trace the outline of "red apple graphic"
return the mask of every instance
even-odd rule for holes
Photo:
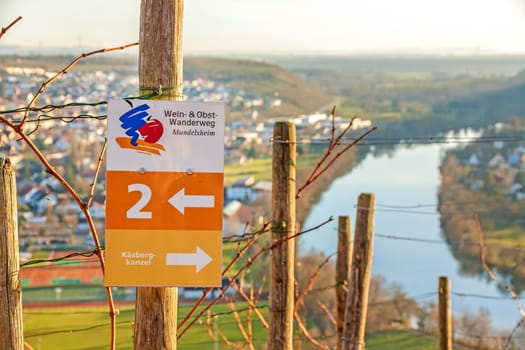
[[[139,133],[144,137],[144,141],[150,143],[156,143],[160,138],[163,134],[163,126],[161,122],[159,120],[155,119],[149,119],[147,123],[138,129]]]

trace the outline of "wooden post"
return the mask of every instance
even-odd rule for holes
[[[439,300],[439,349],[442,350],[452,350],[452,322],[451,313],[450,290],[450,280],[446,277],[440,277],[439,280],[438,296]]]
[[[183,0],[142,0],[140,19],[139,79],[141,95],[161,94],[157,99],[173,100],[182,95],[182,34]],[[134,348],[138,350],[147,349],[165,349],[174,350],[177,346],[177,311],[178,293],[177,288],[148,288],[137,288],[134,333]]]
[[[356,226],[348,294],[346,301],[345,320],[341,348],[344,350],[360,350],[364,349],[369,285],[371,273],[373,250],[373,231],[375,196],[366,193],[359,196],[356,218]]]
[[[273,134],[272,177],[272,231],[271,235],[272,243],[284,241],[272,248],[271,253],[270,275],[269,314],[270,314],[268,340],[268,349],[277,350],[282,349],[293,350],[293,316],[294,294],[294,254],[295,241],[286,239],[295,233],[296,225],[295,221],[296,169],[296,136],[294,124],[289,122],[276,122]]]
[[[4,349],[23,350],[23,335],[21,288],[19,278],[19,252],[17,218],[17,204],[15,174],[14,170],[8,158],[0,158],[0,295],[0,349]]]
[[[293,291],[294,295],[294,308],[295,306],[295,298],[297,298],[299,293],[297,280],[295,277],[295,271],[299,268],[298,264],[299,264],[298,256],[299,248],[299,239],[294,239],[293,242],[294,245],[293,250],[294,248],[293,254],[294,254],[293,258],[294,270],[293,274],[294,278],[294,287]],[[302,342],[303,344],[303,334],[300,332],[293,332],[292,330],[293,334],[293,347],[291,347],[295,350],[301,350],[303,347]],[[296,227],[295,233],[301,232],[301,226],[299,222],[296,222],[295,229]]]
[[[340,216],[338,219],[338,247],[337,251],[335,279],[336,281],[336,305],[337,317],[336,321],[337,335],[337,349],[341,350],[341,341],[343,333],[345,308],[347,293],[349,274],[351,264],[352,254],[351,227],[349,216]]]

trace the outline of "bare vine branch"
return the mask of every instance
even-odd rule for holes
[[[241,287],[235,281],[233,285],[236,291],[248,304],[253,310],[265,329],[269,329],[269,326],[263,315],[261,313],[256,307],[256,304],[260,297],[262,293],[262,289],[265,283],[266,275],[264,275],[259,288],[255,297],[253,295],[253,282],[251,285],[250,292],[250,296],[246,295],[246,294]]]
[[[178,338],[179,338],[208,310],[223,297],[227,289],[232,286],[233,282],[240,274],[242,270],[241,269],[236,276],[230,280],[229,284],[224,289],[217,298],[208,304],[190,323],[187,327],[180,331],[184,325],[194,314],[199,307],[204,301],[206,297],[214,288],[209,288],[204,291],[202,296],[195,303],[192,308],[184,318],[183,320],[178,323],[177,328],[180,332],[179,331]],[[223,277],[229,270],[246,252],[255,242],[260,236],[260,234],[254,234],[246,243],[242,249],[238,250],[236,255],[224,269],[222,273]],[[262,228],[257,232],[264,232],[268,230],[270,224],[269,222],[264,224]],[[252,260],[249,258],[247,266],[251,265]]]
[[[180,339],[192,325],[214,305],[223,297],[227,289],[231,287],[234,281],[248,268],[252,265],[253,261],[263,254],[264,252],[268,251],[281,244],[289,240],[309,232],[316,230],[330,222],[333,221],[333,217],[329,217],[327,220],[307,230],[299,232],[291,236],[276,241],[270,245],[262,248],[253,255],[253,257],[249,258],[246,264],[240,268],[236,274],[231,279],[229,283],[221,292],[219,296],[208,304],[191,320],[187,326],[182,329],[182,327],[196,310],[198,306],[196,303],[189,314],[185,317],[178,327],[179,332],[177,337]],[[252,245],[260,235],[256,235],[246,243]],[[202,303],[205,298],[204,294],[198,302]],[[269,227],[270,223],[266,223],[264,226],[265,230]],[[244,252],[249,248],[245,246]],[[231,267],[233,263],[228,266]]]
[[[215,335],[213,331],[213,327],[212,322],[211,320],[212,316],[211,310],[208,310],[206,322],[207,330],[210,337],[214,342],[218,342],[219,340]],[[214,318],[217,317],[215,314]]]
[[[519,328],[525,321],[525,311],[522,306],[519,299],[519,295],[506,283],[501,279],[496,276],[496,275],[488,265],[486,257],[486,250],[484,242],[484,237],[480,222],[476,214],[475,219],[478,230],[478,235],[480,251],[480,257],[482,265],[488,276],[494,281],[501,287],[506,290],[509,295],[511,296],[515,303],[521,318],[512,331],[507,340],[504,349],[507,349],[511,344],[514,335]]]
[[[336,110],[335,104],[332,108],[331,115],[331,136],[329,145],[329,149],[332,147],[335,139],[335,108]],[[353,118],[350,123],[351,126],[353,123]]]
[[[481,262],[484,269],[490,278],[496,282],[501,287],[507,291],[514,301],[519,312],[521,318],[525,320],[525,311],[521,305],[518,294],[506,283],[495,275],[491,268],[488,265],[486,258],[486,252],[485,245],[483,239],[483,232],[479,221],[476,216],[477,227],[478,226],[480,253]]]
[[[251,315],[253,311],[258,312],[255,298],[253,292],[253,284],[250,292],[250,296],[247,300],[249,301],[249,307],[246,311],[246,328],[243,324],[238,311],[234,303],[230,300],[227,304],[233,316],[239,330],[245,341],[243,345],[239,346],[228,340],[226,335],[222,333],[217,329],[217,333],[218,332],[225,343],[238,348],[243,348],[246,346],[250,349],[254,350],[253,343],[253,332],[252,328]],[[209,308],[207,314],[207,319],[206,323],[210,337],[213,341],[218,342],[218,338],[213,333],[211,321],[211,311]],[[236,289],[242,289],[237,283],[233,283]],[[215,317],[219,317],[216,314]]]
[[[2,115],[0,115],[0,121],[7,125],[16,132],[19,136],[29,147],[44,166],[47,173],[52,176],[60,182],[75,201],[85,217],[95,244],[98,260],[103,273],[105,273],[105,263],[100,242],[95,224],[88,207],[86,205],[82,200],[79,195],[61,174],[50,164],[48,160],[38,148],[32,140],[15,125],[9,120]],[[114,349],[116,341],[116,319],[117,311],[114,304],[112,293],[110,287],[105,287],[110,313],[109,311],[111,322],[111,349]]]
[[[12,129],[29,148],[38,159],[44,167],[46,172],[61,183],[77,204],[86,220],[90,230],[94,242],[96,254],[103,274],[105,274],[105,262],[102,248],[94,221],[89,210],[94,193],[95,186],[101,167],[103,157],[106,147],[106,140],[100,153],[88,200],[84,203],[77,192],[65,178],[50,163],[46,156],[42,153],[38,147],[23,130],[24,123],[28,120],[28,116],[36,101],[44,92],[48,86],[60,77],[67,73],[74,65],[84,58],[96,54],[125,49],[132,46],[138,45],[138,43],[133,43],[122,46],[111,48],[107,48],[84,53],[76,58],[68,65],[55,75],[41,85],[38,91],[28,105],[24,110],[24,116],[18,124],[1,114],[0,115],[0,121]],[[116,318],[118,311],[115,306],[111,289],[110,287],[105,287],[108,303],[111,330],[110,341],[110,349],[115,349],[116,339]],[[21,17],[11,23],[7,28],[3,28],[0,37],[21,18]]]
[[[20,16],[14,20],[7,26],[6,27],[2,27],[0,31],[0,40],[4,34],[19,21],[23,18]]]
[[[103,159],[107,146],[107,138],[105,138],[104,141],[101,151],[99,155],[95,172],[93,179],[90,185],[90,192],[87,200],[85,204],[85,205],[88,209],[91,205],[94,195],[95,188],[97,181],[98,176],[102,165]]]
[[[253,343],[251,337],[247,331],[245,329],[241,320],[238,312],[237,311],[234,303],[230,301],[228,304],[229,307],[232,312],[238,328],[241,333],[241,334],[245,340],[245,344],[249,347],[250,350],[254,350]],[[250,313],[250,309],[251,311],[253,309],[251,308],[247,311],[249,316]],[[250,322],[247,323],[250,324]]]
[[[134,46],[136,46],[140,43],[136,42],[121,46],[96,50],[87,53],[83,53],[75,58],[75,59],[59,72],[49,79],[42,84],[37,92],[27,106],[22,119],[17,128],[21,133],[25,123],[28,118],[29,110],[33,107],[37,100],[43,93],[50,84],[64,75],[75,65],[83,59],[93,55],[101,53],[105,53],[113,51],[122,50]]]
[[[225,335],[222,331],[219,331],[219,335],[220,335],[225,344],[233,348],[239,350],[241,350],[245,347],[242,345],[238,345],[230,341]]]
[[[305,299],[308,294],[312,289],[314,282],[321,270],[330,260],[335,253],[330,255],[320,264],[319,264],[310,277],[307,283],[302,292],[297,299],[294,308],[294,317],[298,324],[301,331],[309,342],[320,349],[329,349],[329,346],[325,344],[322,344],[313,337],[308,330],[304,322],[299,313],[300,308],[303,304]]]
[[[294,307],[294,311],[299,309],[303,304],[305,299],[308,294],[312,289],[313,285],[314,282],[321,270],[330,260],[336,253],[334,253],[330,255],[320,264],[319,264],[310,277],[303,291],[297,299]]]
[[[325,304],[323,303],[318,299],[317,298],[316,302],[323,311],[325,311],[325,312],[333,326],[336,326],[336,320],[333,314]]]
[[[331,129],[331,135],[328,147],[325,153],[321,159],[316,165],[303,185],[297,190],[296,199],[299,199],[306,188],[329,169],[332,164],[344,153],[354,146],[371,133],[377,129],[377,127],[371,128],[353,141],[336,154],[329,160],[328,160],[339,145],[340,147],[343,138],[351,128],[356,118],[354,116],[346,127],[339,135],[335,136],[335,106],[334,106],[331,113],[332,128]]]
[[[251,316],[252,318],[252,312],[256,312],[259,310],[256,308],[249,308],[247,311],[246,316],[246,320],[247,333],[251,343],[253,343],[253,332],[252,321]],[[255,305],[257,301],[257,300],[254,293],[253,282],[253,280],[250,287],[250,301],[251,299]],[[242,289],[242,285],[241,284],[240,289]]]
[[[215,336],[212,322],[212,316],[215,320],[215,322],[218,322],[218,315],[212,315],[211,310],[209,310],[207,314],[206,326],[208,333],[210,337],[215,343],[219,343],[219,338],[216,336],[220,336],[222,340],[226,345],[236,349],[242,349],[243,347],[236,344],[230,341],[218,328],[216,329],[217,335],[216,334]]]
[[[321,343],[314,338],[309,332],[306,326],[306,324],[299,314],[294,311],[294,317],[298,325],[300,330],[309,342],[316,347],[323,350],[328,350],[331,348],[327,345]]]

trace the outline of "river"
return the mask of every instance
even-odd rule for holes
[[[430,145],[398,146],[392,154],[374,157],[370,152],[361,163],[348,174],[335,180],[314,206],[303,225],[304,229],[315,226],[333,215],[335,220],[317,230],[307,234],[299,241],[299,248],[302,253],[314,249],[330,255],[337,250],[337,216],[350,216],[354,228],[357,199],[360,193],[374,193],[376,198],[374,231],[375,235],[372,274],[384,276],[389,283],[394,282],[400,285],[407,294],[420,302],[433,300],[437,303],[438,278],[446,275],[451,281],[452,299],[452,311],[454,315],[466,311],[477,314],[481,307],[490,311],[492,326],[497,329],[511,330],[521,318],[513,300],[506,294],[502,294],[498,289],[495,282],[484,277],[465,276],[459,273],[459,266],[443,239],[440,226],[437,207],[440,182],[439,166],[446,146],[437,144]],[[410,240],[411,238],[431,241],[427,242]]]

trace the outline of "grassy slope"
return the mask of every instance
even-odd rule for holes
[[[392,350],[407,349],[430,350],[438,350],[438,345],[437,340],[422,335],[414,334],[410,332],[397,330],[391,330],[387,331],[370,332],[367,336],[366,350]]]
[[[86,350],[107,348],[110,337],[109,319],[107,315],[107,309],[103,307],[95,307],[91,308],[69,308],[25,310],[24,315],[24,336],[26,341],[36,349]],[[213,348],[214,342],[208,335],[206,324],[206,317],[203,317],[203,323],[196,323],[182,338],[177,344],[183,349],[208,349]],[[117,320],[117,331],[116,348],[120,350],[125,349],[132,349],[132,325],[134,318],[134,309],[130,307],[121,307]],[[219,314],[218,328],[232,341],[242,341],[242,336],[238,330],[234,318],[226,304],[214,306],[213,312]],[[266,332],[253,314],[253,336],[255,344],[259,349],[266,336]],[[179,319],[187,313],[190,307],[186,305],[179,307]],[[241,303],[236,306],[239,310],[246,309],[246,304]],[[267,309],[261,309],[262,313],[267,317]],[[245,318],[246,312],[240,311],[241,317]],[[220,349],[227,349],[231,347],[221,346]]]
[[[272,159],[269,157],[263,158],[253,159],[244,164],[231,164],[225,166],[225,184],[228,185],[239,179],[252,176],[258,181],[271,181],[272,171]],[[311,168],[320,158],[322,155],[314,153],[307,153],[297,157],[297,169]]]
[[[87,350],[108,348],[109,338],[109,321],[106,308],[98,307],[94,308],[70,308],[26,310],[24,314],[24,332],[25,340],[36,349]],[[438,348],[437,339],[401,330],[371,332],[367,337],[367,349],[376,350],[433,350]],[[214,341],[209,337],[204,317],[202,324],[196,323],[181,339],[177,345],[182,349],[209,349],[214,347]],[[116,349],[132,349],[132,324],[134,317],[134,311],[132,307],[121,307],[117,322],[117,334]],[[214,307],[212,311],[218,314],[218,325],[213,327],[214,332],[218,329],[226,335],[230,341],[242,341],[242,337],[227,305],[222,304]],[[254,344],[257,349],[262,349],[266,337],[266,332],[254,315],[252,315]],[[189,306],[179,306],[179,315],[184,315],[189,310]],[[236,306],[239,311],[245,309],[246,305],[241,303]],[[261,313],[267,318],[267,308],[260,308]],[[227,349],[231,348],[221,343],[218,349]],[[241,319],[245,319],[246,311],[240,311]],[[304,340],[304,349],[310,349],[309,344]]]

